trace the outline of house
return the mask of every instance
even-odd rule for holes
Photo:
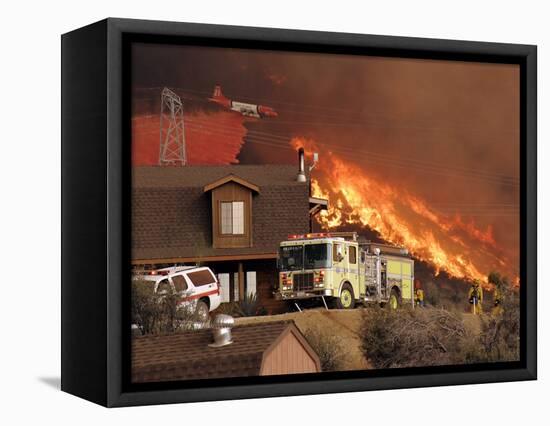
[[[212,330],[204,330],[164,335],[150,335],[132,338],[132,383],[219,378],[310,373],[321,372],[320,360],[318,356],[292,321],[276,321],[237,326],[232,329],[232,343],[222,347],[212,347]]]
[[[301,149],[299,156],[299,167],[288,165],[244,165],[165,167],[133,167],[132,172],[132,264],[137,268],[150,268],[178,264],[200,264],[209,266],[217,275],[221,285],[223,302],[242,300],[245,294],[257,293],[261,305],[270,312],[284,311],[284,305],[274,299],[272,293],[278,282],[276,264],[279,243],[290,235],[310,232],[311,216],[328,207],[326,200],[310,197],[310,187]]]

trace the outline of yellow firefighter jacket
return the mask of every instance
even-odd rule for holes
[[[477,298],[477,302],[480,303],[483,301],[483,292],[482,287],[478,285],[479,286],[472,285],[469,291],[468,296],[470,303],[473,303],[473,298],[475,297]]]
[[[495,306],[498,305],[502,304],[503,299],[503,295],[501,290],[499,286],[495,287],[494,296],[494,300]]]

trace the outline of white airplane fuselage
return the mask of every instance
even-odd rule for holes
[[[259,118],[261,117],[258,111],[258,106],[253,104],[243,103],[241,102],[231,101],[230,109],[234,111],[238,112],[245,116],[247,116]]]

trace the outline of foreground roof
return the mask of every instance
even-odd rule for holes
[[[304,348],[312,358],[318,362],[318,358],[292,321],[279,321],[250,324],[238,326],[232,329],[233,344],[221,347],[212,347],[208,346],[212,341],[212,330],[194,331],[162,336],[145,336],[134,338],[132,344],[132,382],[144,382],[184,380],[214,378],[256,376],[260,374],[264,354],[275,345],[288,332],[293,332],[303,343]]]

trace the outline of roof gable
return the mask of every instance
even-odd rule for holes
[[[300,345],[304,350],[310,357],[316,365],[320,372],[321,370],[321,366],[320,359],[318,355],[313,349],[305,337],[297,327],[294,322],[295,321],[290,321],[288,327],[283,330],[281,334],[275,339],[263,353],[262,360],[262,368],[268,354],[275,349],[275,348],[283,339],[286,335],[291,334],[295,337]]]
[[[228,175],[219,179],[203,187],[203,192],[208,192],[221,186],[227,183],[232,182],[236,183],[257,193],[260,193],[260,188],[256,185],[241,178],[233,174]]]

